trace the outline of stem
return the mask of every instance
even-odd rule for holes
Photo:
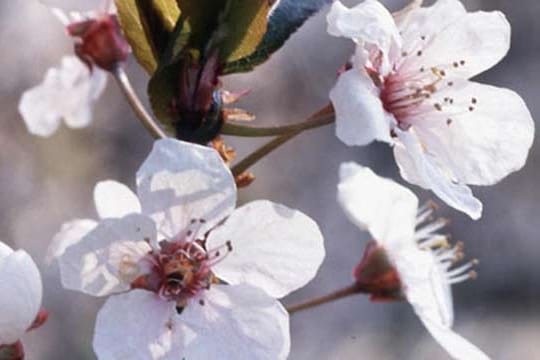
[[[322,126],[334,122],[334,112],[332,106],[328,105],[315,113],[302,123],[287,126],[270,128],[252,128],[239,126],[239,127],[256,131],[253,133],[262,134],[265,130],[273,129],[270,131],[281,131],[282,135],[275,138],[258,149],[256,150],[234,166],[231,169],[234,176],[238,176],[274,150],[306,130]],[[267,135],[249,135],[252,136],[269,136]],[[237,135],[240,136],[249,136],[247,135]],[[282,129],[288,129],[285,131]]]
[[[294,132],[307,130],[324,126],[335,122],[334,111],[331,105],[327,105],[304,122],[290,125],[269,127],[253,127],[229,123],[225,123],[221,131],[222,135],[228,135],[244,137],[261,137],[285,135]]]
[[[142,103],[136,94],[130,82],[128,77],[123,68],[119,66],[115,70],[111,72],[114,78],[122,91],[123,94],[136,115],[142,124],[150,133],[154,138],[159,139],[165,138],[167,137],[166,133],[162,130],[149,113],[147,112]]]
[[[349,296],[367,292],[359,284],[355,283],[349,286],[320,297],[309,300],[302,303],[287,307],[285,308],[290,314],[307,309],[331,302],[339,299],[344,298]]]

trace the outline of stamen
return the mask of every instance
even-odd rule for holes
[[[468,273],[448,280],[448,283],[452,285],[455,284],[466,281],[466,280],[475,279],[479,276],[478,275],[476,271],[471,271]]]
[[[437,248],[448,249],[449,245],[448,236],[438,234],[424,241],[419,242],[419,247],[422,249],[439,249]]]
[[[416,231],[415,236],[418,239],[423,239],[429,237],[435,233],[435,232],[448,225],[449,224],[449,220],[444,218],[440,218],[435,221],[423,227],[422,227]]]
[[[208,261],[207,262],[207,266],[213,266],[218,263],[225,259],[228,255],[233,249],[231,241],[230,240],[225,243],[226,244],[221,245],[214,249],[208,251],[207,256]]]

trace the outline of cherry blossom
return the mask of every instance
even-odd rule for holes
[[[367,0],[352,8],[347,8],[338,1],[334,3],[328,16],[328,31],[331,35],[353,39],[357,46],[349,69],[341,74],[330,95],[336,114],[336,134],[347,145],[365,145],[375,140],[386,142],[393,146],[395,157],[403,178],[412,183],[431,190],[446,203],[476,219],[481,217],[482,205],[467,185],[492,185],[524,166],[534,135],[534,123],[528,108],[519,95],[510,90],[482,84],[468,80],[497,64],[507,54],[510,44],[510,26],[504,15],[497,11],[468,13],[459,0],[438,0],[433,6],[425,8],[413,7],[395,19],[377,0]]]
[[[42,324],[46,319],[46,315],[40,312],[42,297],[42,283],[40,273],[32,258],[23,250],[14,251],[4,243],[0,242],[0,352],[0,356],[10,356],[10,358],[18,358],[15,356],[23,356],[23,349],[20,340],[27,331]]]
[[[51,254],[58,259],[64,287],[96,296],[110,296],[97,317],[93,346],[98,357],[104,359],[286,359],[290,347],[288,314],[277,299],[303,286],[314,277],[324,257],[323,239],[317,224],[303,213],[269,201],[254,201],[235,209],[236,189],[233,176],[216,151],[210,148],[170,139],[156,141],[152,151],[137,173],[137,196],[125,186],[113,181],[100,182],[95,188],[94,197],[100,222],[79,219],[65,224],[53,242]]]
[[[477,263],[475,259],[457,267],[453,266],[463,258],[463,245],[449,246],[448,237],[437,232],[447,224],[444,218],[429,222],[434,210],[430,204],[418,208],[418,199],[412,192],[389,179],[379,177],[369,169],[353,163],[341,164],[338,192],[338,199],[348,218],[361,229],[369,231],[374,239],[368,243],[363,258],[354,270],[355,281],[364,289],[370,292],[374,301],[407,300],[430,333],[454,359],[489,359],[482,351],[452,330],[454,318],[451,289],[451,285],[476,277],[476,273],[470,269]]]
[[[63,121],[68,127],[76,129],[83,128],[89,125],[92,120],[94,105],[106,87],[107,74],[103,69],[111,71],[120,61],[125,60],[129,51],[128,45],[120,34],[118,25],[109,1],[108,0],[102,10],[85,13],[73,12],[67,13],[57,8],[51,7],[51,11],[61,22],[65,26],[67,34],[75,38],[75,51],[78,56],[64,56],[59,66],[48,70],[42,83],[24,92],[19,103],[19,111],[29,132],[37,136],[48,137],[57,131]]]

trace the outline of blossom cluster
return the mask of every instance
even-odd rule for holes
[[[266,199],[237,205],[239,187],[249,185],[254,177],[230,166],[235,154],[219,137],[203,144],[168,137],[165,130],[137,171],[135,191],[113,179],[96,183],[93,196],[98,219],[78,218],[67,221],[52,238],[46,261],[57,261],[63,288],[107,299],[97,315],[92,345],[98,359],[286,359],[290,351],[290,314],[312,305],[285,308],[279,300],[309,283],[315,277],[325,257],[324,237],[316,221],[301,211]],[[468,185],[492,185],[524,166],[534,138],[534,121],[522,97],[510,90],[479,83],[470,79],[496,65],[510,48],[510,25],[501,12],[467,12],[460,0],[438,0],[428,8],[416,0],[403,10],[393,14],[377,0],[365,0],[351,9],[334,0],[327,14],[328,34],[353,40],[357,49],[339,72],[335,86],[329,91],[330,112],[335,121],[336,137],[348,146],[363,146],[377,140],[390,145],[403,180],[431,191],[445,204],[478,220],[482,214],[482,205]],[[431,201],[422,206],[413,191],[355,162],[341,163],[336,197],[349,221],[372,236],[353,271],[353,284],[344,294],[368,294],[372,301],[407,301],[433,338],[455,359],[489,359],[487,354],[452,330],[454,320],[451,285],[476,277],[476,260],[464,261],[463,243],[452,245],[442,230],[448,222],[434,218],[435,206]],[[99,11],[83,14],[51,9],[74,39],[75,56],[64,56],[59,67],[48,70],[42,83],[22,94],[19,110],[29,133],[49,137],[64,123],[72,129],[90,125],[94,107],[105,87],[109,73],[126,86],[122,65],[131,53],[115,8],[108,3]],[[41,307],[43,290],[39,268],[24,250],[15,251],[0,241],[0,360],[24,358],[22,336],[46,322],[47,314]],[[288,1],[269,2],[268,18],[283,16]],[[219,90],[217,103],[232,103],[242,95]],[[132,105],[145,122],[150,117],[134,101],[129,87],[124,88]],[[302,131],[295,127],[283,136],[293,137]],[[205,63],[197,86],[204,87]],[[236,115],[247,116],[247,112],[236,109]],[[235,109],[222,109],[230,117]]]

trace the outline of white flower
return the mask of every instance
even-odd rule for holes
[[[36,265],[30,256],[23,250],[14,251],[4,243],[0,242],[0,347],[13,344],[20,340],[23,335],[30,329],[38,315],[41,306],[42,296],[42,283],[40,274]]]
[[[19,102],[19,111],[30,133],[44,137],[51,136],[59,127],[63,120],[69,128],[82,128],[88,126],[92,120],[93,106],[105,88],[107,76],[105,72],[95,67],[91,70],[75,56],[65,56],[62,60],[60,67],[48,70],[42,83],[24,92]]]
[[[100,359],[283,359],[287,357],[290,345],[287,313],[277,299],[303,286],[313,278],[324,257],[323,238],[315,222],[302,213],[268,201],[255,201],[236,209],[236,188],[232,175],[214,149],[168,139],[157,141],[152,152],[137,173],[137,196],[123,185],[112,181],[98,183],[94,196],[101,221],[77,220],[64,226],[54,241],[52,254],[58,256],[63,286],[97,296],[115,295],[110,297],[98,315],[93,345],[96,353]]]
[[[355,270],[356,281],[363,289],[371,293],[374,300],[394,300],[404,298],[412,305],[416,313],[430,333],[453,358],[466,360],[489,359],[484,353],[465,339],[452,331],[453,319],[453,305],[450,285],[476,276],[475,272],[469,269],[476,263],[476,259],[454,269],[450,267],[463,257],[461,244],[450,248],[446,236],[436,233],[445,225],[445,221],[440,219],[434,222],[425,224],[434,211],[428,205],[418,209],[418,199],[411,191],[390,180],[379,177],[370,170],[353,163],[341,164],[340,175],[341,180],[338,189],[338,199],[349,219],[362,229],[368,230],[374,238],[368,245],[362,260]]]
[[[104,91],[107,80],[107,73],[98,67],[92,65],[91,61],[82,62],[78,56],[63,56],[60,66],[50,68],[47,72],[42,83],[24,92],[19,103],[19,111],[29,132],[37,136],[48,137],[57,131],[63,121],[68,127],[76,129],[87,127],[92,121],[94,105]],[[67,13],[55,7],[50,7],[51,12],[56,16],[65,27],[67,32],[71,34],[75,31],[81,31],[94,19],[100,16],[101,12],[94,11],[86,13],[74,12]]]
[[[524,165],[534,137],[534,123],[527,107],[519,95],[509,90],[481,84],[468,80],[498,63],[506,54],[510,45],[510,25],[501,12],[467,12],[458,0],[438,0],[431,8],[411,8],[396,19],[376,0],[367,0],[352,9],[347,8],[336,0],[328,16],[328,31],[331,35],[351,38],[357,45],[351,68],[340,76],[330,95],[336,114],[337,136],[348,145],[365,145],[375,140],[387,142],[394,146],[394,154],[402,175],[407,181],[431,190],[449,205],[477,219],[481,216],[482,204],[475,198],[467,185],[492,185]]]

